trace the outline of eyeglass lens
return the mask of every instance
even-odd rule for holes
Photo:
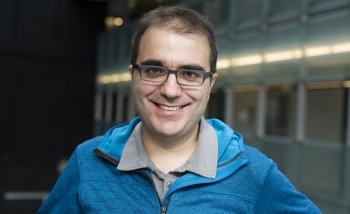
[[[165,68],[152,66],[142,66],[141,75],[143,79],[152,82],[158,83],[162,83],[166,81],[168,76],[169,70]],[[182,69],[177,71],[177,80],[179,84],[188,85],[194,85],[192,86],[200,85],[202,84],[204,79],[204,75],[202,71],[188,70]]]

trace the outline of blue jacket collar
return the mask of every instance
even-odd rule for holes
[[[243,142],[242,137],[239,133],[235,132],[229,127],[225,124],[219,120],[215,119],[206,120],[214,129],[216,131],[218,142],[218,159],[217,166],[224,166],[229,164],[237,159],[237,155],[244,159],[244,155],[240,155],[244,152],[244,146]],[[140,117],[136,117],[128,124],[122,124],[114,127],[109,130],[105,135],[98,148],[105,153],[115,158],[120,160],[125,144],[131,133],[136,125],[141,121]]]

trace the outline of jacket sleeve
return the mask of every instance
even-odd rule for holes
[[[79,193],[81,180],[78,153],[77,148],[71,157],[62,173],[58,179],[48,198],[46,199],[44,203],[38,211],[37,214],[44,214],[51,213],[49,214],[68,213],[74,213],[76,214],[83,213],[80,206],[79,199]]]
[[[287,213],[310,214],[317,214],[322,212],[306,197],[306,196],[296,190],[294,186],[290,182],[277,168],[276,164],[272,162],[269,172],[266,177],[262,188],[256,200],[254,209],[254,213]]]

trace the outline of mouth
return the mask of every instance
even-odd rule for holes
[[[175,111],[185,106],[167,106],[159,104],[157,104],[158,107],[164,110],[169,111]]]

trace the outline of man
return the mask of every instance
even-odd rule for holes
[[[214,119],[206,121],[203,116],[210,95],[210,91],[217,77],[216,70],[217,51],[212,25],[203,17],[185,6],[159,7],[143,16],[132,41],[132,50],[131,63],[129,67],[136,110],[140,116],[125,124],[114,127],[103,136],[92,139],[78,146],[50,195],[37,213],[215,213],[320,213],[313,203],[295,189],[272,161],[255,149],[244,145],[240,135],[218,120]]]

